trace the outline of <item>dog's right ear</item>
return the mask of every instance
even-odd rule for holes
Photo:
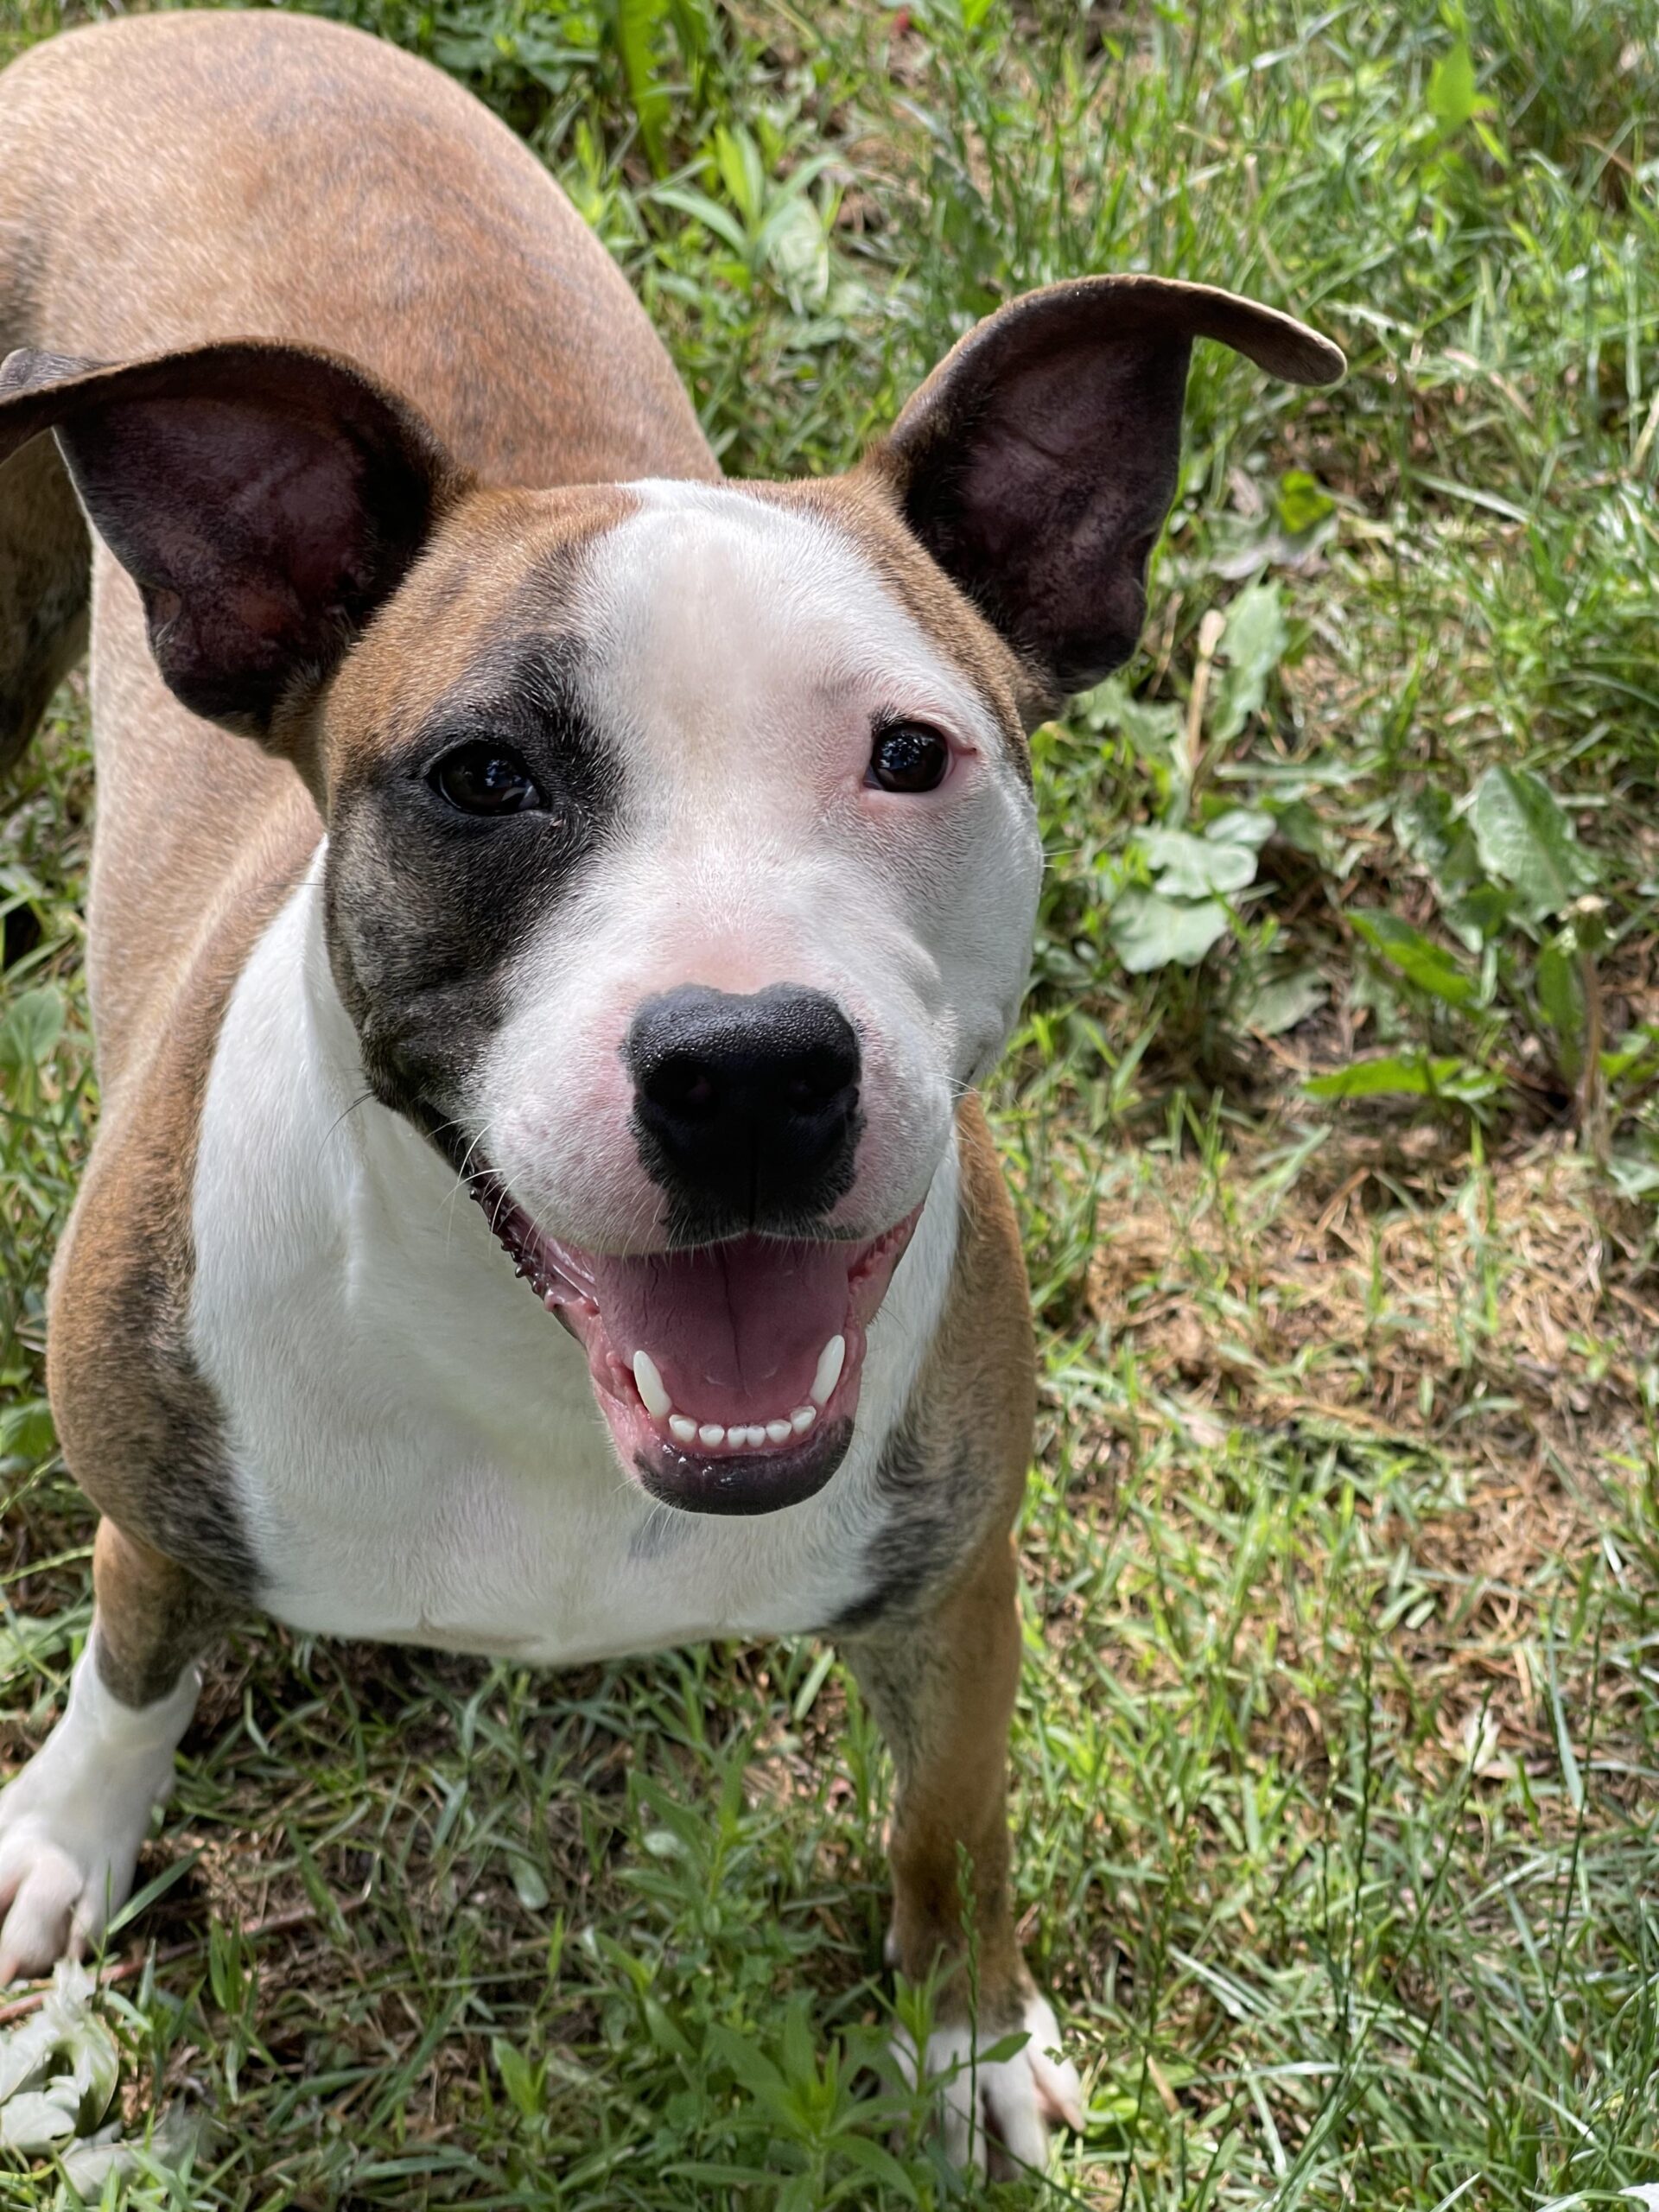
[[[213,344],[115,367],[34,352],[12,353],[0,366],[0,461],[35,435],[52,430],[91,522],[140,588],[152,651],[164,681],[188,709],[293,760],[308,779],[308,709],[353,639],[400,582],[442,517],[471,483],[414,410],[346,359],[302,347],[251,340]]]

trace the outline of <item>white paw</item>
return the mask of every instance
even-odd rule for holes
[[[138,1712],[120,1705],[99,1678],[91,1639],[74,1670],[67,1707],[42,1748],[0,1795],[0,1987],[22,1976],[44,1974],[60,1955],[79,1956],[125,1900],[152,1811],[171,1790],[175,1748],[188,1723],[199,1690],[197,1670],[188,1667],[171,1695]]]
[[[1035,1993],[1027,2000],[1023,2018],[1027,2043],[1010,2057],[990,2062],[974,2058],[976,2037],[967,2024],[937,2028],[928,2040],[925,2068],[929,2079],[940,2078],[941,2115],[947,2152],[956,2164],[1000,2178],[1046,2167],[1049,2129],[1060,2121],[1080,2132],[1084,2126],[1080,2082],[1076,2068],[1058,2053],[1058,2027],[1051,2005]],[[908,2078],[915,2082],[914,2056],[900,2040],[899,2055]],[[1007,2038],[981,2027],[976,2042],[988,2050]]]

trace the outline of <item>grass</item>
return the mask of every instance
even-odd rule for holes
[[[484,94],[552,165],[632,272],[733,470],[784,474],[842,466],[965,321],[1022,285],[1086,269],[1141,266],[1251,289],[1339,336],[1353,365],[1341,391],[1293,397],[1215,356],[1195,365],[1185,473],[1139,660],[1037,746],[1050,868],[1030,1004],[993,1102],[1024,1222],[1044,1344],[1043,1433],[1025,1516],[1029,1651],[1016,1743],[1020,1900],[1032,1954],[1086,2067],[1090,2127],[1005,2203],[1560,2212],[1659,2178],[1659,1376],[1653,1195],[1659,1184],[1659,12],[1651,1],[1193,0],[1129,10],[944,0],[893,10],[626,0],[593,9],[508,0],[338,0],[333,10],[423,50]],[[296,1639],[267,1627],[235,1642],[185,1745],[177,1808],[143,1864],[155,1897],[111,1945],[136,1970],[108,1994],[130,2136],[162,2110],[208,2124],[127,2186],[133,2204],[277,2208],[939,2206],[963,2197],[880,2071],[885,1759],[851,1685],[814,1649],[718,1649],[559,1676]],[[93,1116],[77,977],[91,783],[76,686],[10,794],[0,850],[8,1002],[0,1029],[6,1751],[38,1740],[86,1625],[88,1516],[55,1459],[40,1385],[44,1270]],[[53,2169],[16,2164],[0,2203],[73,2202]],[[12,0],[12,46],[57,26],[58,0]]]

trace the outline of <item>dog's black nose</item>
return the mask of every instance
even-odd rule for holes
[[[747,996],[687,985],[645,1003],[635,1016],[624,1051],[636,1087],[635,1128],[645,1170],[677,1201],[685,1227],[697,1234],[720,1235],[751,1228],[789,1230],[828,1211],[851,1185],[858,1132],[860,1053],[856,1033],[834,1001],[822,992],[776,984]]]

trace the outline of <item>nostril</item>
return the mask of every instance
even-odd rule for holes
[[[804,1058],[788,1077],[784,1086],[785,1103],[791,1111],[813,1114],[839,1102],[852,1090],[857,1069],[849,1056],[825,1052]]]
[[[719,1106],[719,1086],[706,1065],[694,1060],[669,1059],[652,1071],[643,1087],[651,1102],[663,1110],[689,1119],[707,1119]]]

